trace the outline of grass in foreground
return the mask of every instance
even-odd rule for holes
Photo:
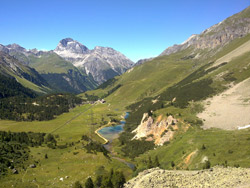
[[[82,135],[89,135],[94,141],[103,142],[101,138],[94,134],[94,131],[101,126],[103,121],[109,121],[110,117],[108,114],[114,114],[111,116],[117,118],[121,116],[120,112],[109,110],[108,105],[105,104],[93,105],[85,105],[74,108],[68,113],[62,114],[55,119],[50,121],[38,122],[39,121],[28,122],[0,121],[0,130],[17,132],[26,131],[51,133],[57,136],[58,145],[63,145],[67,143],[69,147],[62,149],[51,149],[46,146],[31,148],[29,163],[32,164],[37,160],[38,164],[36,168],[28,168],[25,172],[25,170],[20,171],[18,175],[10,175],[1,179],[1,187],[11,187],[12,185],[15,187],[38,187],[36,186],[45,187],[69,187],[76,181],[85,182],[88,176],[92,176],[92,179],[95,180],[95,171],[103,165],[108,172],[111,168],[122,171],[127,179],[130,177],[133,171],[124,164],[115,159],[105,157],[100,151],[95,154],[88,153],[83,147],[82,141],[79,142]],[[72,142],[74,142],[74,146],[69,146]],[[64,181],[60,181],[60,178],[64,178]],[[48,159],[44,158],[47,153]],[[65,179],[66,175],[69,178]]]

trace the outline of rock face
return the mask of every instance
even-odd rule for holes
[[[146,113],[144,113],[143,117],[140,124],[133,132],[133,133],[137,133],[136,134],[133,139],[139,139],[145,137],[147,137],[147,140],[151,141],[154,140],[156,145],[162,145],[166,142],[171,140],[173,138],[174,134],[174,130],[177,130],[178,128],[176,124],[177,124],[177,120],[172,117],[171,115],[166,118],[162,118],[162,115],[158,117],[156,121],[154,122],[153,118]]]
[[[152,188],[173,187],[180,187],[191,188],[196,187],[209,188],[213,187],[224,188],[248,188],[250,185],[250,169],[238,168],[230,168],[232,167],[225,168],[217,166],[211,169],[199,171],[170,171],[164,170],[157,168],[146,170],[142,172],[136,177],[127,182],[124,186],[126,188],[148,188],[148,187]]]
[[[243,37],[250,33],[250,7],[246,8],[246,9],[239,13],[234,15],[202,32],[201,34],[197,35],[192,35],[191,37],[181,44],[172,46],[168,48],[160,54],[160,56],[165,55],[170,55],[170,54],[178,52],[188,48],[188,47],[192,47],[195,49],[209,49],[209,50],[222,47],[227,44],[231,41],[237,38]]]
[[[115,76],[120,75],[133,66],[133,62],[119,52],[111,48],[107,47],[103,47],[97,46],[93,50],[89,50],[87,47],[76,41],[70,38],[67,38],[60,41],[58,45],[54,51],[56,53],[62,57],[66,60],[71,62],[77,67],[82,69],[93,76],[94,80],[100,84],[104,82],[109,79],[113,78]]]

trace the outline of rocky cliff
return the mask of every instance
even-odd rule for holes
[[[200,34],[198,35],[193,35],[181,44],[172,46],[168,48],[160,54],[160,56],[165,55],[167,55],[181,51],[188,48],[189,47],[193,47],[195,50],[200,49],[207,49],[209,50],[222,47],[224,46],[233,40],[237,38],[243,37],[250,33],[250,7],[247,8],[241,12],[232,16],[217,24],[207,29]]]
[[[166,142],[171,140],[173,137],[176,130],[178,130],[177,121],[172,115],[171,115],[167,117],[163,117],[161,114],[159,117],[158,116],[156,122],[150,115],[149,117],[148,113],[144,113],[140,125],[132,132],[136,134],[133,139],[139,139],[144,137],[148,138],[146,140],[150,141],[154,140],[155,144],[158,145],[162,145]]]
[[[119,52],[111,48],[107,47],[103,47],[97,46],[93,50],[89,50],[88,48],[77,41],[70,38],[67,38],[60,41],[58,45],[54,51],[56,53],[62,57],[66,60],[71,62],[77,67],[85,71],[93,76],[94,80],[100,84],[104,82],[109,79],[113,78],[115,76],[120,75],[130,68],[134,63],[125,56]]]

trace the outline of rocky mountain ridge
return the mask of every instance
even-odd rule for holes
[[[245,9],[245,10],[230,17],[217,24],[216,24],[209,28],[205,30],[200,34],[196,34],[192,35],[185,41],[182,44],[176,45],[169,47],[160,54],[160,56],[167,55],[181,51],[186,49],[190,47],[194,48],[195,50],[204,49],[212,50],[218,48],[220,48],[219,49],[235,39],[243,37],[250,33],[250,7],[249,7]]]
[[[119,52],[109,47],[104,47],[96,46],[93,50],[89,50],[88,48],[77,41],[70,38],[67,38],[60,41],[54,52],[65,59],[65,60],[69,61],[74,65],[79,68],[85,70],[88,74],[92,74],[94,80],[100,84],[109,79],[115,76],[120,75],[130,68],[134,63],[125,56]]]
[[[144,63],[152,60],[153,58],[154,60],[153,56],[152,58],[147,58],[138,60],[133,66],[133,67],[136,66],[140,65]]]

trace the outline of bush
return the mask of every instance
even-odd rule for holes
[[[85,188],[94,188],[94,185],[92,180],[90,176],[85,183]]]
[[[209,169],[211,166],[211,164],[209,160],[207,160],[204,165],[203,168],[204,169]]]
[[[82,188],[82,186],[80,182],[78,181],[76,181],[73,186],[73,188]]]

